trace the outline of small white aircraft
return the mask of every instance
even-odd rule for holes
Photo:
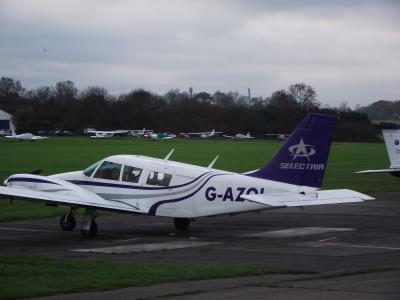
[[[272,137],[276,139],[276,140],[280,142],[284,142],[290,135],[291,134],[266,134],[267,138],[271,138]]]
[[[386,169],[367,170],[355,172],[357,174],[385,173],[389,173],[394,176],[400,177],[400,128],[394,128],[392,129],[383,129],[382,131],[388,155],[390,162],[390,167]]]
[[[318,114],[308,114],[289,139],[266,165],[257,170],[241,174],[212,168],[218,156],[206,167],[192,165],[169,160],[173,150],[163,159],[134,155],[117,155],[108,157],[92,165],[85,170],[45,176],[30,174],[15,174],[5,180],[5,187],[0,187],[0,194],[69,207],[69,211],[60,218],[60,225],[63,230],[73,230],[76,224],[75,213],[78,208],[85,208],[80,230],[84,237],[94,237],[97,233],[96,210],[108,210],[126,213],[169,217],[174,218],[175,226],[178,230],[187,230],[191,220],[199,217],[220,215],[279,208],[314,205],[359,202],[374,198],[351,190],[330,190],[320,191],[323,179],[336,121],[334,116]]]
[[[224,135],[223,136],[223,137],[233,139],[253,139],[255,138],[250,135],[250,131],[249,133],[248,131],[246,135],[239,133],[234,136]]]
[[[4,137],[11,139],[16,139],[22,141],[33,141],[46,139],[48,137],[38,136],[34,135],[30,133],[26,133],[18,134],[18,136],[14,130],[11,130],[11,134],[13,135],[7,135]]]
[[[120,130],[108,131],[104,131],[90,130],[86,132],[88,133],[92,133],[96,134],[89,137],[93,138],[97,138],[100,139],[109,138],[124,137],[129,135],[130,131],[128,130]]]
[[[130,130],[130,135],[136,137],[142,137],[146,135],[147,134],[153,134],[153,130],[151,130],[143,128],[144,129],[138,130]]]
[[[210,138],[216,135],[222,134],[222,132],[218,132],[213,129],[211,132],[206,132],[190,133],[186,133],[189,135],[196,135],[202,138]]]
[[[153,140],[160,141],[167,140],[171,139],[176,138],[176,134],[174,134],[167,132],[163,132],[165,133],[156,133],[148,134],[148,138]]]

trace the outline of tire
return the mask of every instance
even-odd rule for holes
[[[88,238],[93,238],[97,235],[98,229],[97,224],[93,219],[90,226],[90,229],[88,230],[81,229],[81,233],[83,237]]]
[[[174,221],[175,228],[179,231],[186,231],[188,228],[190,224],[190,220],[187,218],[175,218]]]
[[[76,222],[75,218],[72,212],[70,212],[62,215],[60,219],[60,227],[65,231],[71,231],[75,228]]]

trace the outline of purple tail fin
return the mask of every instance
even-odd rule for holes
[[[330,147],[336,124],[336,117],[331,115],[309,113],[298,126],[285,143],[274,156],[270,162],[260,169],[252,173],[246,174],[249,176],[302,186],[306,186],[320,188],[322,184],[329,153]]]

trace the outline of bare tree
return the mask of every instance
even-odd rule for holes
[[[297,83],[289,86],[288,92],[293,98],[295,100],[300,104],[303,109],[307,110],[315,108],[317,108],[320,106],[320,102],[317,101],[317,94],[315,90],[310,86],[305,84],[306,83]]]
[[[13,94],[20,95],[26,90],[22,87],[22,86],[20,81],[9,77],[2,77],[0,81],[0,97],[2,97]]]

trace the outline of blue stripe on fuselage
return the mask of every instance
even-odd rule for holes
[[[205,181],[199,188],[192,193],[188,195],[176,199],[168,200],[163,200],[156,203],[151,206],[148,212],[148,215],[152,215],[153,216],[156,214],[157,208],[163,204],[170,203],[179,202],[186,199],[191,197],[194,195],[203,188],[206,183],[212,178],[218,176],[229,175],[233,175],[231,174],[215,174],[213,175],[212,175],[208,178]]]
[[[13,177],[15,178],[10,178],[6,181],[9,182],[32,182],[43,183],[54,184],[59,185],[59,184],[54,182],[43,179],[36,178],[22,177]]]

